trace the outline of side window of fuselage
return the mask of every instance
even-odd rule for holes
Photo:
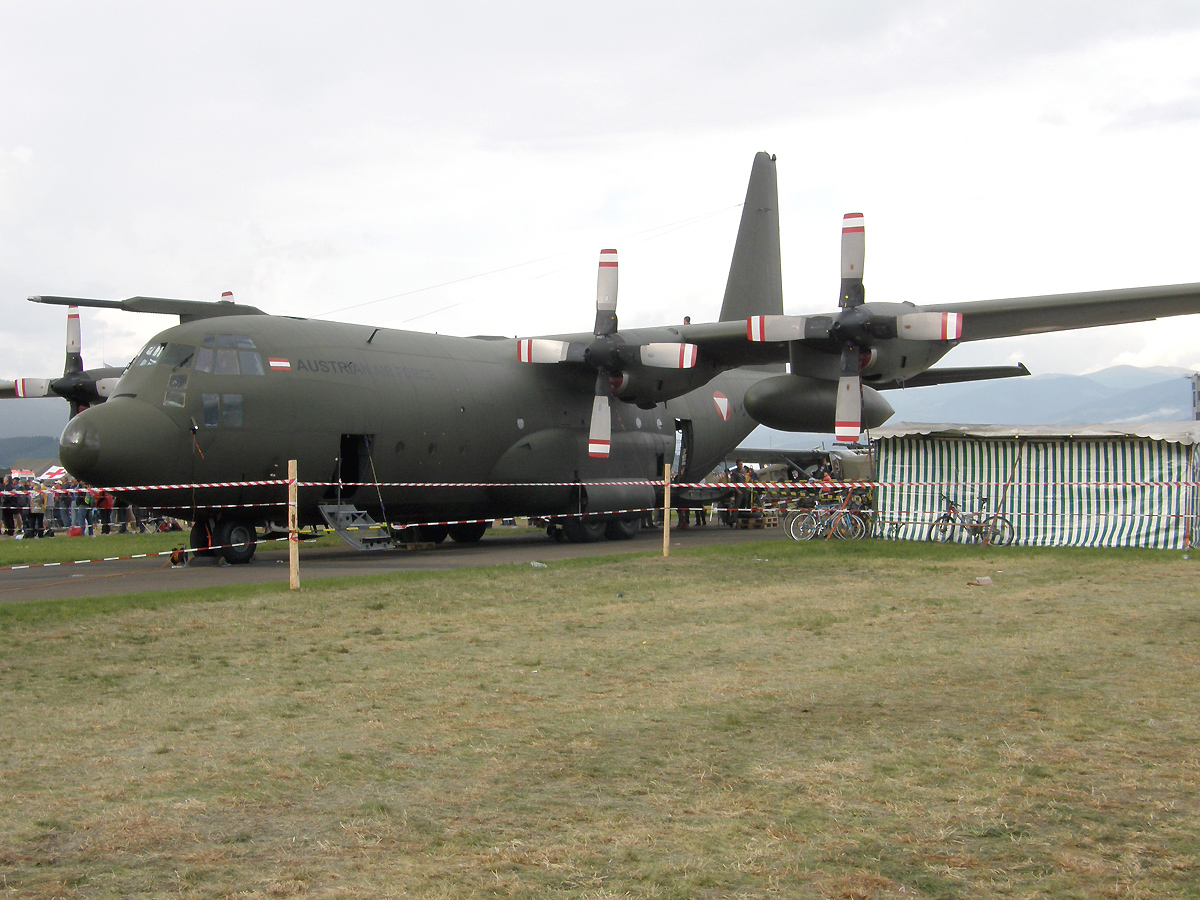
[[[202,393],[203,419],[204,428],[220,427],[239,428],[243,423],[243,395],[234,393]]]

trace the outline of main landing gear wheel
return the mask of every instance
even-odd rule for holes
[[[448,530],[449,536],[453,541],[460,543],[471,543],[478,542],[483,536],[487,528],[487,522],[477,522],[473,523],[467,523],[449,526]]]
[[[257,533],[254,524],[250,521],[234,518],[224,518],[219,520],[214,532],[214,543],[219,546],[221,555],[231,564],[244,564],[249,562],[255,553]]]
[[[215,556],[215,550],[209,549],[214,542],[212,538],[207,520],[198,520],[193,524],[190,534],[188,545],[196,556]]]
[[[631,518],[623,518],[611,520],[605,524],[604,535],[608,540],[628,540],[636,536],[640,529],[640,517],[635,516]]]
[[[405,543],[428,543],[441,544],[449,534],[449,527],[445,525],[424,525],[420,526],[408,526],[401,531],[401,541]]]
[[[602,521],[588,520],[567,519],[560,522],[561,531],[568,541],[574,543],[587,543],[599,541],[605,537],[606,523]]]

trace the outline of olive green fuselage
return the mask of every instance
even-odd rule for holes
[[[79,479],[101,486],[155,486],[131,494],[133,503],[166,507],[185,517],[196,507],[246,503],[260,522],[285,520],[284,488],[252,482],[286,478],[287,460],[296,459],[301,483],[300,521],[317,522],[317,503],[338,498],[378,511],[381,500],[392,522],[568,513],[588,502],[571,483],[662,479],[662,466],[676,456],[677,426],[690,435],[687,477],[702,477],[754,428],[740,401],[747,387],[771,372],[746,369],[691,376],[709,383],[647,409],[614,400],[611,456],[602,460],[588,456],[588,429],[595,383],[595,372],[580,366],[519,363],[515,339],[455,337],[270,316],[238,316],[195,321],[162,331],[130,366],[108,402],[76,416],[64,432],[60,449],[64,464]],[[591,489],[591,511],[646,497],[646,490]],[[200,483],[230,486],[198,489],[169,487]]]

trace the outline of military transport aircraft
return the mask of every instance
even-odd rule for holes
[[[284,477],[287,459],[297,459],[302,482],[298,511],[301,524],[330,523],[348,537],[347,523],[365,536],[381,521],[384,531],[418,523],[459,523],[425,527],[425,539],[478,540],[488,519],[521,515],[558,517],[565,537],[577,541],[631,537],[639,525],[636,510],[652,506],[665,463],[675,461],[682,481],[699,481],[760,422],[781,430],[835,432],[847,442],[886,420],[892,411],[880,390],[1028,374],[1024,367],[932,368],[954,345],[968,341],[1200,313],[1200,284],[922,306],[865,302],[862,274],[865,234],[859,213],[844,218],[840,312],[796,317],[783,313],[775,158],[760,152],[755,158],[718,322],[619,330],[615,250],[600,255],[595,324],[591,332],[530,338],[456,337],[270,315],[240,304],[137,297],[118,301],[34,296],[36,302],[175,314],[181,323],[156,335],[127,368],[105,402],[74,415],[60,438],[60,461],[75,478],[99,486],[154,486],[130,499],[196,521],[193,541],[212,541],[231,562],[246,562],[254,552],[257,529],[284,521],[281,487],[254,483]],[[362,547],[391,545],[386,536],[359,543]]]

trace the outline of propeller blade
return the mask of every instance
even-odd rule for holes
[[[616,314],[617,302],[618,272],[617,252],[614,248],[601,250],[598,268],[595,333],[597,337],[614,334],[617,330],[617,318]]]
[[[570,344],[566,342],[543,339],[523,339],[518,341],[517,347],[519,361],[525,363],[557,363],[566,359]]]
[[[650,343],[640,346],[640,354],[641,362],[645,365],[658,368],[683,369],[695,367],[698,357],[698,349],[697,345],[686,343]]]
[[[747,319],[747,339],[752,342],[782,342],[809,339],[828,338],[830,322],[829,316],[810,317],[778,315],[753,316]]]
[[[83,362],[81,354],[81,334],[79,310],[78,306],[69,306],[68,311],[66,333],[66,349],[63,376],[71,375],[83,371]]]
[[[37,378],[16,379],[14,387],[15,391],[14,396],[18,398],[39,398],[54,395],[50,388],[51,379]]]
[[[841,249],[841,287],[839,306],[845,308],[861,305],[864,301],[863,273],[865,257],[865,238],[864,219],[862,213],[851,213],[844,216],[843,223]]]
[[[835,440],[850,443],[857,443],[860,434],[861,408],[860,350],[850,343],[843,347],[841,359],[841,373],[839,379],[835,404]]]
[[[896,320],[898,338],[917,340],[958,340],[961,336],[963,323],[961,315],[956,313],[912,313],[898,316]]]
[[[857,443],[860,435],[861,397],[859,376],[839,378],[835,410],[835,437],[838,442]]]
[[[611,418],[609,394],[611,387],[609,375],[601,371],[597,377],[596,388],[589,430],[589,456],[593,458],[607,458],[610,452],[611,430]]]

